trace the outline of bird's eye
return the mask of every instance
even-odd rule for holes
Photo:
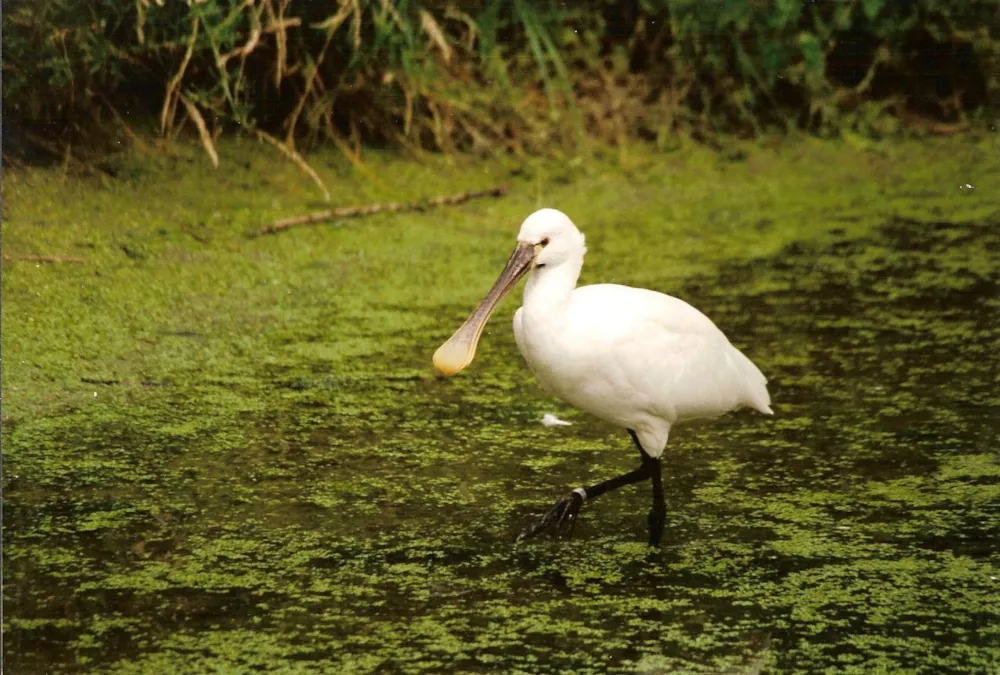
[[[542,247],[544,247],[548,245],[550,241],[548,237],[544,237],[546,238],[541,239],[539,243]]]

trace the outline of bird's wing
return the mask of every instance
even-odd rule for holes
[[[570,308],[572,321],[576,329],[624,340],[648,333],[663,332],[673,335],[701,335],[708,338],[725,337],[708,317],[685,301],[656,291],[612,284],[601,284],[578,288],[574,291]]]
[[[581,297],[581,306],[601,316],[591,316],[585,320],[599,337],[595,342],[605,354],[612,355],[618,369],[636,392],[645,392],[651,412],[673,419],[689,417],[714,416],[743,405],[750,405],[764,412],[769,412],[765,379],[753,363],[735,348],[707,316],[682,300],[650,290],[610,285],[582,287],[576,293],[587,291]]]

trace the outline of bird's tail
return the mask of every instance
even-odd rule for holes
[[[740,351],[736,350],[739,355],[740,366],[746,382],[744,403],[749,406],[764,414],[773,415],[773,411],[770,406],[771,401],[767,386],[767,379],[756,365]]]

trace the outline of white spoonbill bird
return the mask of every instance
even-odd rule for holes
[[[519,539],[532,537],[549,528],[570,536],[583,503],[622,486],[646,480],[652,481],[653,505],[648,517],[650,546],[660,544],[666,514],[661,475],[661,458],[673,425],[693,418],[714,417],[745,406],[772,415],[765,377],[749,358],[736,349],[708,317],[682,300],[650,290],[611,284],[576,287],[586,250],[584,236],[563,212],[546,208],[531,214],[522,224],[515,249],[492,289],[462,326],[434,353],[433,364],[443,375],[454,375],[471,363],[484,326],[504,295],[529,271],[521,308],[516,311],[512,325],[519,350],[544,387],[565,401],[627,431],[641,454],[641,465],[634,470],[592,486],[577,488],[558,501],[536,525],[523,532]]]

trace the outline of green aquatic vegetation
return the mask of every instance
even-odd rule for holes
[[[331,165],[326,177],[344,202],[402,200],[513,179],[510,197],[437,211],[316,226],[265,238],[245,237],[258,224],[304,207],[310,187],[251,147],[232,145],[247,166],[218,174],[174,158],[122,158],[124,179],[104,183],[39,169],[5,175],[4,254],[60,253],[88,258],[83,266],[8,262],[3,272],[5,653],[10,667],[29,672],[316,672],[721,672],[849,670],[990,672],[1000,663],[1000,608],[996,374],[987,365],[997,348],[998,156],[993,140],[956,139],[865,154],[805,140],[731,160],[696,149],[684,156],[633,151],[628,165],[479,162],[464,158],[408,160],[373,154],[369,162],[379,181]],[[573,540],[514,545],[515,536],[561,493],[635,466],[628,437],[546,396],[517,358],[509,325],[515,302],[501,307],[467,376],[435,378],[428,359],[488,287],[509,253],[519,219],[540,204],[558,205],[576,218],[589,238],[584,282],[611,280],[671,291],[704,309],[770,375],[776,417],[739,414],[675,430],[667,465],[668,539],[657,551],[642,545],[648,494],[633,488],[586,507]],[[573,422],[571,427],[543,428],[546,411]],[[974,176],[976,191],[958,190],[954,176]]]

